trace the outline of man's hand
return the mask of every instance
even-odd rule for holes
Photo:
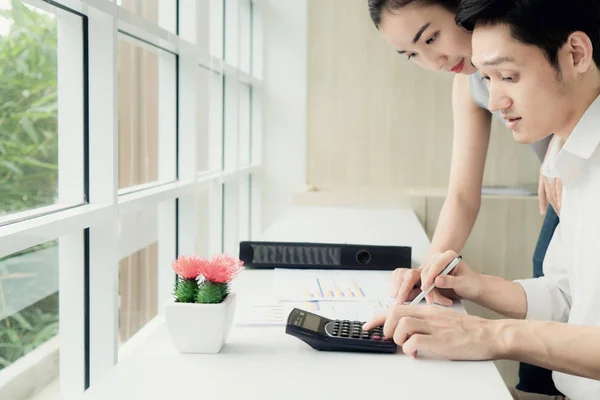
[[[462,259],[447,276],[438,276],[446,267],[446,266],[459,255],[455,252],[450,250],[443,253],[439,253],[432,256],[428,265],[422,269],[420,278],[421,284],[421,289],[425,290],[433,284],[435,284],[436,289],[445,290],[444,294],[448,298],[474,300],[478,298],[481,292],[482,284],[481,275],[475,272]],[[435,297],[431,295],[432,291],[425,296],[429,305],[438,303]]]
[[[407,301],[412,301],[421,291],[421,276],[422,272],[429,264],[425,263],[418,269],[411,269],[399,268],[393,271],[390,284],[390,296],[396,299],[396,304],[402,304]],[[426,296],[438,305],[451,306],[453,303],[453,299],[458,299],[452,291],[441,290],[439,289],[435,288]]]
[[[501,324],[496,321],[488,320],[460,313],[453,310],[437,306],[415,306],[397,305],[385,314],[379,315],[364,325],[362,329],[369,330],[377,326],[384,325],[383,333],[386,338],[392,338],[396,344],[402,347],[403,352],[415,358],[420,350],[432,353],[441,358],[452,360],[488,360],[500,357],[503,352],[502,345]]]
[[[453,251],[449,251],[432,255],[425,264],[418,269],[396,269],[392,274],[390,296],[396,298],[396,304],[402,304],[407,301],[413,300],[421,291],[425,290],[435,282],[435,288],[426,295],[427,304],[438,304],[446,306],[451,306],[454,300],[464,299],[473,300],[479,296],[482,286],[481,275],[473,271],[463,260],[447,275],[443,277],[437,277],[455,257],[459,256]]]

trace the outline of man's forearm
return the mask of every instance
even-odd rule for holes
[[[498,320],[492,322],[496,325],[498,342],[496,358],[508,359],[540,366],[552,370],[596,380],[600,380],[600,327],[592,326],[571,325],[565,323],[538,321]]]
[[[455,195],[449,195],[446,199],[442,208],[427,257],[433,254],[450,250],[460,253],[466,242],[471,232],[476,220],[479,210],[479,203],[471,205],[464,201],[461,201],[459,196]]]
[[[510,318],[522,319],[525,318],[527,311],[527,298],[523,287],[518,283],[506,280],[498,277],[487,275],[479,275],[480,283],[480,290],[478,296],[472,299],[467,299]]]

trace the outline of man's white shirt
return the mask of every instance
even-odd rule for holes
[[[542,172],[548,179],[559,178],[563,181],[562,205],[560,211],[560,222],[549,245],[544,261],[544,277],[517,281],[524,287],[527,298],[527,319],[559,321],[577,325],[600,326],[600,108],[600,96],[592,103],[562,147],[557,143],[550,149],[542,168]],[[600,381],[584,378],[553,371],[553,378],[557,388],[571,400],[583,400],[600,399]]]

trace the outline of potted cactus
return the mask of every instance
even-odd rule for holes
[[[166,305],[165,318],[168,330],[174,346],[180,353],[218,353],[227,339],[234,318],[236,297],[230,290],[231,281],[242,271],[243,262],[236,258],[223,254],[206,259],[195,256],[180,256],[171,265],[178,278],[174,291],[174,299]]]

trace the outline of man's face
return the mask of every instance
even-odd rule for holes
[[[568,77],[562,77],[552,65],[540,48],[522,43],[513,38],[507,25],[499,25],[477,26],[473,33],[473,61],[487,81],[490,94],[489,107],[492,111],[500,110],[506,122],[507,127],[512,130],[516,141],[522,143],[534,143],[565,127],[572,116],[573,83]],[[559,66],[568,54],[559,51]]]

